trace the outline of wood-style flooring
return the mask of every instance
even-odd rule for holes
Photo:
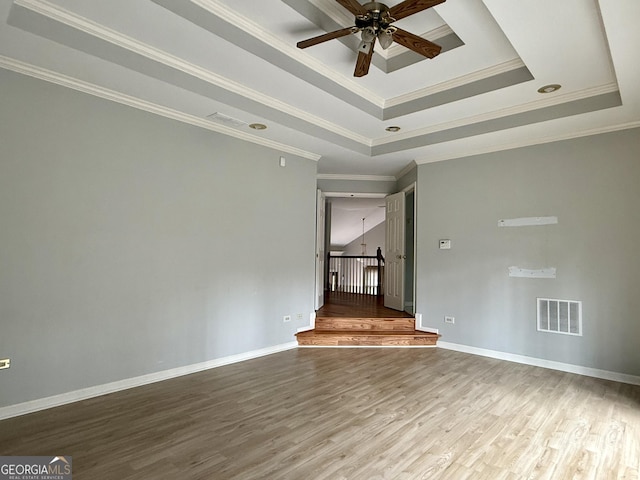
[[[72,455],[74,480],[181,479],[287,480],[540,479],[638,479],[640,459],[640,387],[438,349],[297,349],[72,404],[0,422],[0,455]]]
[[[413,318],[408,313],[391,309],[384,307],[384,298],[378,296],[325,291],[325,303],[316,313],[316,317],[357,317],[380,318]]]
[[[368,295],[330,292],[325,292],[325,305],[316,312],[315,328],[313,330],[297,333],[296,336],[299,346],[435,346],[439,335],[415,330],[415,319],[408,313],[394,310],[384,307],[384,298]]]

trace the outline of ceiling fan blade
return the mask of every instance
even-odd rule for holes
[[[349,27],[343,29],[331,32],[314,37],[297,43],[297,47],[302,49],[322,43],[326,41],[346,36],[360,30],[356,27]]]
[[[354,16],[363,15],[367,15],[368,11],[356,0],[335,0],[345,8],[351,12]]]
[[[393,19],[398,20],[432,7],[441,3],[443,3],[447,0],[405,0],[399,4],[389,8],[389,14]]]
[[[409,49],[426,57],[431,58],[437,56],[440,52],[442,47],[436,44],[411,33],[401,29],[396,29],[396,31],[392,34],[393,40],[399,44],[404,46]]]
[[[370,65],[372,61],[372,57],[374,52],[375,38],[370,45],[368,52],[359,51],[355,69],[354,73],[354,77],[362,77],[368,74]]]

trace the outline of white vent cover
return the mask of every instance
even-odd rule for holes
[[[537,298],[537,327],[538,331],[557,333],[582,336],[582,302],[578,301],[543,298]]]
[[[216,112],[207,116],[208,119],[228,126],[239,127],[243,126],[247,124],[247,122],[226,115],[219,112]]]

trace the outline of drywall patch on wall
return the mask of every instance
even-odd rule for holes
[[[498,227],[511,227],[532,226],[549,225],[558,223],[558,216],[546,216],[544,217],[526,217],[510,219],[501,219],[498,223]]]
[[[528,269],[515,266],[508,267],[509,277],[526,278],[539,278],[556,279],[556,268],[552,267],[537,269]]]

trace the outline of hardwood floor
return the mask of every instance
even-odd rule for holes
[[[0,422],[0,455],[73,455],[74,480],[180,479],[267,479],[271,480],[408,479],[638,479],[640,456],[640,387],[628,385],[438,349],[297,349],[68,405]]]
[[[368,295],[325,292],[325,305],[316,312],[315,330],[300,332],[296,336],[299,346],[435,346],[439,335],[432,333],[428,333],[415,330],[415,319],[407,313],[385,308],[383,298]]]
[[[380,318],[412,318],[410,314],[398,311],[384,307],[384,298],[376,296],[325,291],[325,304],[317,312],[317,317],[357,317]]]

